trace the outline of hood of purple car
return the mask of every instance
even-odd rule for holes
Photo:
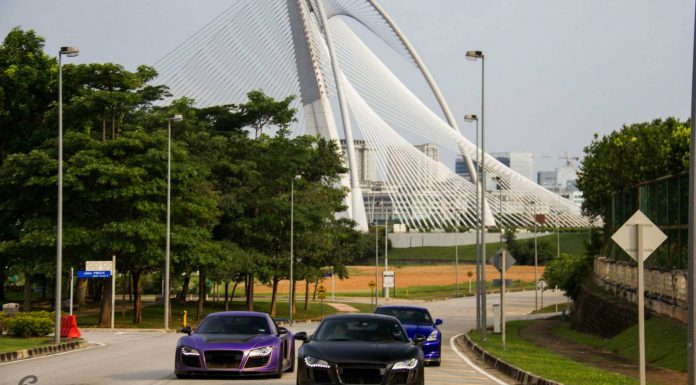
[[[272,335],[246,334],[194,334],[182,338],[182,344],[198,349],[204,350],[213,349],[233,349],[244,350],[256,347],[269,346],[278,338]]]

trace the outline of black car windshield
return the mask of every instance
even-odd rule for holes
[[[395,320],[372,318],[340,318],[325,320],[319,327],[313,338],[314,341],[353,341],[376,342],[409,342],[408,337],[400,324]]]
[[[270,329],[267,320],[261,317],[247,316],[220,315],[206,317],[195,332],[202,334],[270,334]]]
[[[382,308],[377,308],[375,312],[379,314],[389,315],[397,318],[401,323],[406,324],[434,324],[431,317],[427,310],[423,309],[397,308],[392,308],[380,307]]]

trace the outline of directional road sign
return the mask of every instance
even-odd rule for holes
[[[491,262],[496,268],[500,273],[502,270],[502,257],[505,253],[505,271],[507,272],[516,261],[508,251],[503,248],[501,248],[492,258]]]
[[[111,277],[111,271],[78,271],[78,278],[107,278]]]
[[[393,288],[394,286],[394,271],[384,271],[383,274],[383,287],[386,288]]]
[[[621,226],[612,237],[612,240],[620,246],[632,259],[637,260],[638,251],[637,244],[637,226],[640,225],[643,227],[642,248],[643,261],[649,257],[667,238],[667,237],[652,221],[639,210]]]

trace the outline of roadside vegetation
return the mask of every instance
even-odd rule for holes
[[[648,364],[683,372],[687,372],[687,331],[685,326],[678,321],[662,316],[653,315],[645,322],[646,352],[646,360]],[[569,323],[560,323],[553,330],[558,336],[580,344],[590,345],[636,362],[639,358],[637,325],[631,327],[614,337],[605,339],[595,335],[579,332],[571,329]]]
[[[631,385],[635,384],[635,379],[587,366],[546,350],[520,337],[519,330],[529,325],[533,321],[512,321],[507,323],[506,344],[508,349],[502,350],[501,338],[500,334],[488,334],[487,342],[481,342],[477,332],[473,331],[468,334],[475,342],[485,350],[497,357],[515,366],[539,376],[569,385],[593,385],[600,384]]]

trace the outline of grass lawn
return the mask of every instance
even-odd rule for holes
[[[683,372],[687,372],[687,331],[686,326],[675,320],[659,316],[653,316],[645,323],[646,351],[646,360],[650,364]],[[607,340],[597,336],[572,330],[567,323],[561,323],[552,330],[558,335],[574,342],[597,347],[637,362],[639,357],[638,344],[638,328],[637,324],[625,330],[618,335]]]
[[[10,352],[25,349],[29,349],[42,346],[53,345],[53,338],[46,337],[28,338],[16,337],[12,336],[2,335],[0,338],[0,353],[6,352]],[[67,338],[64,342],[68,342]]]
[[[115,323],[115,328],[163,328],[163,306],[160,304],[144,306],[141,323],[134,325],[132,321],[132,306],[126,303],[126,311],[122,318],[122,305],[118,302],[116,306]],[[199,323],[195,318],[197,306],[196,302],[188,302],[184,304],[172,301],[172,319],[170,323],[170,328],[181,328],[183,319],[182,314],[185,309],[188,315],[188,323],[194,327]],[[294,316],[294,321],[301,321],[310,319],[315,320],[320,319],[322,314],[320,302],[311,302],[309,311],[304,310],[304,301],[298,299],[297,310]],[[98,322],[98,315],[80,316],[78,312],[78,327],[96,327]],[[207,302],[203,310],[203,315],[218,311],[224,311],[224,305],[221,301],[217,303]],[[277,304],[276,318],[288,318],[288,303],[280,300]],[[270,301],[256,300],[254,306],[254,311],[269,312],[270,308]],[[245,302],[241,301],[230,302],[230,310],[246,310]],[[349,304],[362,312],[373,312],[370,304]],[[335,309],[324,303],[323,308],[323,316],[336,313]]]
[[[422,260],[424,264],[430,260],[439,261],[444,260],[455,261],[455,246],[448,247],[429,247],[393,248],[389,250],[389,258],[390,262],[396,265],[401,264],[412,264],[414,260]],[[588,237],[587,233],[561,233],[560,237],[561,253],[576,255],[584,255],[585,251],[585,242]],[[474,263],[476,259],[476,245],[463,245],[458,247],[458,254],[460,263]],[[545,239],[550,245],[555,255],[557,242],[556,234],[539,237],[538,239]],[[499,245],[497,237],[494,241],[487,243],[487,253],[490,255],[498,250]]]
[[[599,384],[634,385],[636,380],[628,377],[586,366],[553,353],[519,337],[519,331],[533,321],[512,321],[507,323],[506,343],[508,348],[504,351],[501,346],[501,336],[497,334],[489,334],[488,342],[480,343],[476,332],[470,332],[470,337],[485,350],[511,364],[537,375],[560,382],[566,385],[592,385]]]
[[[560,303],[559,304],[555,304],[547,306],[543,308],[533,311],[532,314],[543,314],[559,312],[566,308],[566,304]],[[549,295],[553,296],[553,294],[546,294]]]

